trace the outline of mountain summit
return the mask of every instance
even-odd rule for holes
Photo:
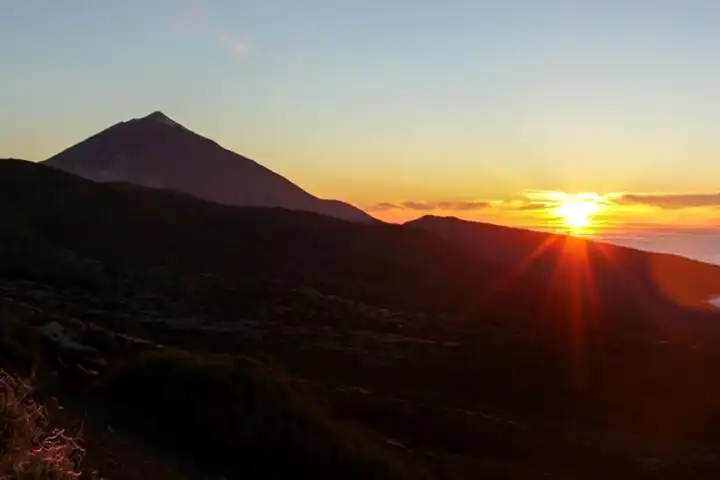
[[[288,180],[254,161],[222,147],[215,142],[191,131],[158,110],[146,116],[118,123],[46,160],[47,165],[99,182],[125,182],[143,186],[172,190],[188,193],[202,199],[235,206],[275,207],[312,212],[352,221],[368,222],[375,219],[359,209],[344,202],[317,198]]]
[[[182,126],[176,122],[160,111],[156,111],[139,120],[153,121],[166,124],[172,126]]]

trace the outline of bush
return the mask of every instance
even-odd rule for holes
[[[146,427],[151,425],[165,436],[171,436],[197,459],[201,459],[219,467],[226,478],[302,478],[306,476],[353,479],[384,479],[425,478],[422,472],[413,471],[399,452],[392,451],[371,433],[334,420],[305,393],[299,390],[283,375],[254,360],[242,357],[214,356],[174,352],[158,352],[145,355],[111,375],[104,384],[102,392],[117,405],[122,405],[128,413],[141,416]]]
[[[32,389],[29,384],[0,370],[0,478],[4,480],[63,480],[76,478],[80,475],[76,469],[85,452],[77,442],[62,430],[48,428],[46,409],[32,400]]]

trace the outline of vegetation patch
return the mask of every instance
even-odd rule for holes
[[[143,419],[146,426],[173,438],[179,445],[192,452],[193,458],[201,458],[222,469],[226,478],[300,478],[309,475],[315,477],[358,479],[411,479],[424,478],[423,474],[408,463],[402,452],[395,451],[372,433],[334,419],[305,392],[301,390],[282,374],[257,361],[245,357],[212,356],[172,351],[145,354],[109,376],[104,383],[102,391],[115,405],[121,406],[133,417]]]
[[[32,388],[29,383],[8,374],[4,370],[0,370],[0,480],[69,480],[80,476],[77,468],[84,455],[84,449],[79,445],[78,440],[68,435],[61,429],[53,429],[49,427],[46,409],[32,399]]]

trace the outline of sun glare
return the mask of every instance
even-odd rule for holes
[[[562,220],[563,224],[570,229],[575,231],[584,229],[593,225],[593,217],[599,212],[599,203],[591,199],[584,198],[582,199],[570,198],[565,200],[557,206],[553,213]]]

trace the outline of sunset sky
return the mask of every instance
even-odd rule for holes
[[[444,2],[425,0],[127,0],[111,2],[92,0],[26,0],[4,2],[0,11],[0,106],[0,156],[41,160],[113,123],[161,110],[184,125],[277,171],[316,195],[350,201],[384,219],[401,220],[432,213],[545,228],[557,192],[593,192],[603,205],[595,227],[616,232],[640,231],[676,235],[712,235],[720,225],[720,28],[720,2],[712,0],[451,0]]]

